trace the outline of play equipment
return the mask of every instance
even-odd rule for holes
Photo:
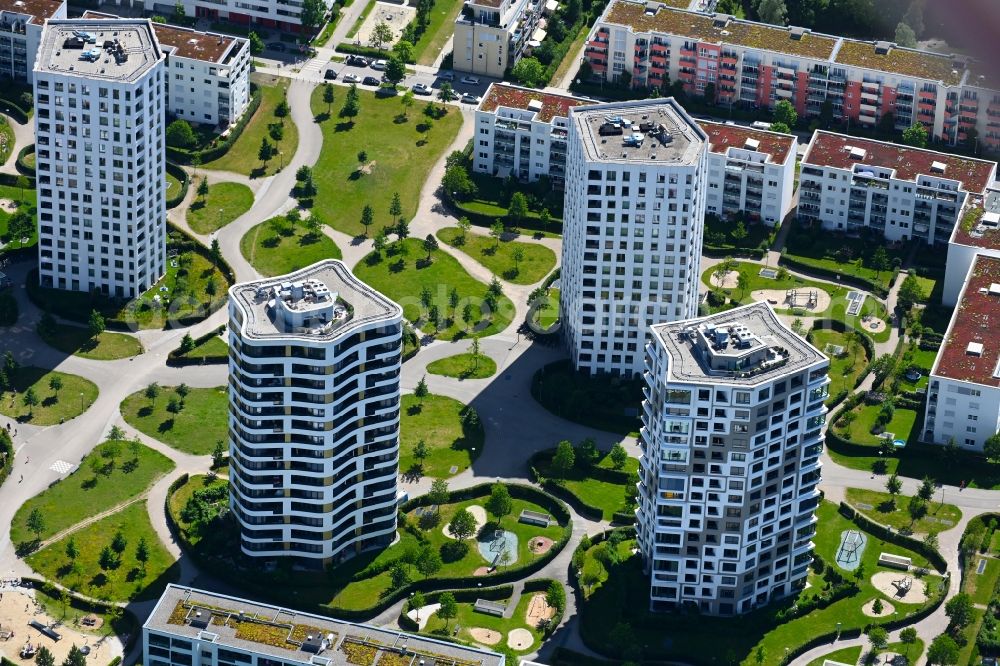
[[[905,596],[910,590],[912,586],[912,578],[908,576],[901,579],[895,580],[891,583],[896,587],[898,596]]]
[[[794,289],[786,290],[786,301],[791,308],[802,307],[809,309],[816,307],[818,299],[817,293],[815,289],[802,290]]]
[[[847,530],[842,538],[841,544],[836,556],[836,562],[846,569],[854,569],[858,564],[866,542],[864,535],[858,530]]]

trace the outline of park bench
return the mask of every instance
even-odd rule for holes
[[[481,613],[493,615],[498,617],[502,617],[506,609],[506,604],[482,599],[477,599],[474,605],[474,610]]]
[[[912,564],[911,558],[903,556],[886,553],[883,552],[879,554],[878,565],[905,570],[908,570]]]
[[[551,522],[550,515],[525,509],[520,513],[519,522],[527,524],[537,525],[543,527],[548,527]]]

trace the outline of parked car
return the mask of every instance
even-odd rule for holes
[[[461,96],[461,101],[464,103],[475,104],[479,104],[481,98],[472,94],[466,93]]]
[[[365,85],[378,87],[380,85],[380,81],[376,78],[372,76],[367,76],[362,80],[362,84]]]
[[[438,79],[446,81],[454,81],[455,77],[454,72],[445,71],[443,72],[438,72],[437,77]]]
[[[272,42],[267,44],[267,48],[274,51],[283,52],[287,50],[287,48],[285,44],[281,42]]]
[[[370,63],[370,67],[375,70],[382,71],[386,69],[387,63],[385,60],[380,59]]]
[[[346,83],[356,83],[360,80],[357,75],[350,73],[344,74],[343,81]]]
[[[422,83],[418,83],[412,86],[413,92],[418,95],[431,95],[432,91],[430,87]]]
[[[369,62],[365,57],[351,54],[346,56],[346,63],[350,65],[366,67],[368,66]]]
[[[337,72],[332,69],[327,69],[324,75],[324,80],[336,80],[338,76]]]
[[[476,77],[470,76],[466,76],[461,79],[461,83],[468,85],[480,85],[480,80]]]

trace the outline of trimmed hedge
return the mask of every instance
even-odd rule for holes
[[[18,178],[23,177],[27,178],[29,189],[35,189],[37,185],[36,179],[35,177],[22,174],[0,173],[0,184],[1,184],[11,187],[18,187]]]
[[[362,57],[386,60],[394,53],[390,50],[384,49],[380,50],[376,48],[361,45],[357,45],[350,43],[341,43],[336,45],[335,52],[364,56]],[[413,65],[412,58],[406,62]]]
[[[180,204],[187,194],[190,183],[190,179],[186,171],[178,165],[170,162],[166,162],[166,171],[180,181],[181,186],[180,192],[166,199],[166,209],[173,208]]]
[[[35,177],[36,173],[36,169],[24,163],[24,160],[27,155],[35,153],[35,144],[31,144],[24,147],[19,151],[15,164],[17,171],[24,175],[31,177]]]
[[[211,162],[220,158],[226,154],[240,137],[246,126],[253,117],[261,105],[262,93],[256,84],[251,83],[251,98],[247,108],[243,115],[224,140],[216,146],[198,151],[193,151],[181,148],[166,146],[167,161],[179,164],[189,165],[195,155],[199,156],[201,163]]]
[[[599,522],[603,519],[603,510],[586,502],[583,498],[575,494],[560,484],[556,480],[544,477],[538,470],[539,463],[551,461],[556,449],[548,449],[534,453],[528,460],[530,478],[541,485],[548,492],[567,503],[580,515],[586,519]],[[615,484],[629,484],[629,474],[623,471],[604,468],[591,464],[586,471],[587,475],[595,479]],[[615,512],[612,521],[630,524],[635,522],[634,514],[626,512]]]
[[[166,363],[170,367],[181,367],[191,365],[219,364],[228,362],[228,355],[205,356],[196,358],[185,357],[179,347],[169,352]],[[218,327],[194,339],[195,348],[209,340],[222,334],[226,328],[225,324]]]
[[[506,214],[498,215],[490,215],[468,209],[460,202],[447,195],[445,199],[454,209],[455,217],[467,217],[474,226],[489,228],[496,222],[501,220],[506,226]],[[522,229],[562,234],[564,223],[551,220],[548,225],[542,225],[535,212],[529,212],[529,215],[518,223],[518,229]]]
[[[732,257],[737,259],[742,258],[747,258],[757,260],[764,259],[765,251],[758,248],[714,248],[703,245],[702,251],[702,255],[707,257],[720,258]]]
[[[0,429],[0,458],[3,462],[0,466],[0,486],[8,478],[13,468],[15,453],[10,437],[5,429]]]
[[[831,280],[838,280],[842,284],[857,287],[875,294],[882,298],[887,298],[888,290],[894,283],[898,270],[894,271],[888,283],[888,288],[884,288],[867,279],[801,262],[783,253],[779,259],[779,264],[797,272],[808,276]]]
[[[939,573],[944,574],[947,569],[947,564],[940,552],[923,541],[895,532],[890,528],[873,521],[863,514],[855,510],[852,506],[842,501],[839,505],[839,512],[846,518],[852,521],[864,530],[883,540],[913,551],[923,556]]]
[[[169,485],[168,490],[168,495],[178,490],[189,481],[189,473],[184,473]]]
[[[20,104],[7,97],[0,95],[0,106],[3,106],[8,115],[20,124],[27,124],[30,120],[30,110],[25,110]]]

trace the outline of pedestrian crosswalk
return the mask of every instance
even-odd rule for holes
[[[59,474],[66,474],[73,470],[76,466],[68,462],[60,460],[57,460],[50,466],[50,470],[57,472]]]

